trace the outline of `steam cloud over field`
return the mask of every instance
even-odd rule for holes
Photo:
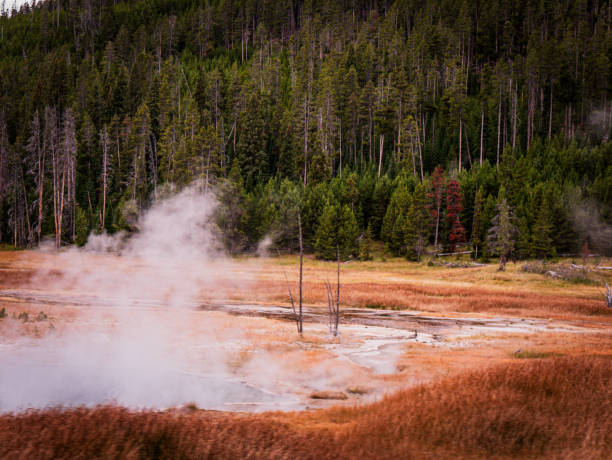
[[[176,309],[194,306],[197,294],[202,290],[214,286],[216,271],[220,269],[222,254],[217,249],[209,221],[214,210],[214,200],[199,193],[196,188],[189,188],[179,194],[156,203],[142,217],[138,223],[139,232],[130,240],[123,240],[123,236],[93,235],[84,251],[74,249],[61,254],[62,276],[51,276],[49,271],[40,272],[33,285],[63,292],[78,293],[77,301],[86,305],[87,317],[95,319],[84,327],[64,333],[50,333],[44,339],[21,338],[0,356],[0,411],[11,411],[54,405],[90,405],[113,402],[132,407],[168,407],[193,401],[202,406],[216,407],[227,397],[235,397],[244,390],[240,382],[232,382],[226,371],[224,349],[217,343],[238,340],[237,332],[222,338],[211,328],[203,331],[197,339],[198,346],[185,349],[180,348],[183,333],[180,310],[166,314],[157,314],[151,307],[170,306]],[[112,268],[91,266],[91,252],[121,248],[122,265]],[[199,372],[190,370],[195,361]]]

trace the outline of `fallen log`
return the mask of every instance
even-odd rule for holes
[[[347,400],[348,396],[344,392],[326,391],[318,391],[320,392],[315,392],[310,395],[310,399],[315,399],[336,400]]]
[[[464,251],[462,252],[443,253],[440,253],[436,254],[436,257],[444,256],[461,255],[466,254],[470,254],[473,252],[471,251]]]

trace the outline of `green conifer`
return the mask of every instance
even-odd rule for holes
[[[356,219],[353,213],[347,205],[329,204],[325,209],[321,217],[316,235],[315,247],[316,255],[326,260],[334,260],[337,256],[337,248],[339,249],[341,259],[345,260],[358,255],[359,247],[358,239],[359,233]]]
[[[482,186],[478,190],[475,198],[473,219],[472,232],[472,238],[473,256],[476,260],[479,256],[479,249],[481,249],[484,242],[483,233],[483,196],[484,192]]]
[[[367,229],[362,236],[360,240],[359,251],[359,259],[363,261],[368,261],[373,259],[371,254],[373,241],[371,225],[368,225]]]
[[[427,188],[425,184],[418,184],[414,192],[406,220],[405,241],[405,245],[407,249],[407,255],[409,259],[419,261],[424,251],[431,234],[432,221],[432,217],[427,205]]]

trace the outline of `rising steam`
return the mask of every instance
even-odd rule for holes
[[[85,323],[72,332],[51,334],[44,339],[23,339],[0,356],[0,411],[16,411],[29,408],[62,405],[91,405],[114,402],[130,407],[165,407],[194,402],[203,407],[220,407],[228,398],[234,401],[254,396],[229,374],[226,367],[228,343],[240,341],[239,334],[225,332],[223,337],[211,327],[200,330],[198,340],[186,340],[190,326],[179,310],[158,312],[156,306],[193,307],[200,292],[213,287],[223,257],[212,231],[211,220],[215,207],[214,200],[199,193],[196,188],[188,188],[179,194],[154,204],[138,223],[138,233],[128,240],[124,235],[93,235],[84,250],[69,250],[59,255],[62,275],[59,279],[44,271],[33,280],[33,288],[70,293],[68,297],[88,306],[87,314],[76,320]],[[99,266],[90,253],[109,251],[121,251],[121,264],[109,267],[108,256],[99,255]]]

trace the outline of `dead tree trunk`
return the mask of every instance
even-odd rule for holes
[[[31,135],[28,141],[26,148],[31,162],[36,164],[35,170],[29,171],[35,174],[35,180],[37,199],[37,204],[38,212],[36,228],[37,241],[40,245],[43,214],[43,207],[45,172],[45,150],[41,144],[41,126],[39,113],[37,109],[33,117],[31,125]],[[1,159],[0,161],[0,175],[2,172]],[[2,188],[0,183],[0,189]]]
[[[283,268],[283,272],[287,286],[288,293],[291,304],[294,317],[298,331],[299,333],[300,331],[300,325],[298,316],[295,305],[295,301],[292,292],[290,284],[285,270]],[[277,249],[277,254],[278,254],[280,258],[280,251],[279,253]]]
[[[497,150],[496,163],[496,167],[499,168],[500,151],[501,129],[501,101],[502,103],[501,96],[501,86],[500,89],[499,97],[498,110],[498,117],[497,138]]]
[[[550,94],[549,109],[549,115],[548,136],[548,140],[550,141],[552,137],[552,128],[553,108],[553,84],[551,80]]]
[[[424,180],[423,164],[422,155],[422,149],[420,135],[418,127],[418,122],[417,125],[417,144],[419,155],[420,168],[421,182],[425,181]],[[423,142],[425,142],[425,121],[424,119],[422,123],[423,131]]]
[[[339,248],[337,245],[337,284],[336,301],[336,305],[334,317],[335,317],[334,332],[334,336],[338,335],[339,320],[340,304],[340,261]]]
[[[105,125],[101,133],[102,155],[102,207],[100,217],[101,230],[104,231],[105,229],[106,207],[106,201],[108,181],[109,169],[110,164],[109,160],[109,156],[108,145],[109,143],[107,127]]]
[[[480,159],[479,163],[481,167],[483,163],[484,149],[484,120],[485,116],[484,109],[484,104],[481,109],[481,123],[480,144]]]
[[[458,171],[461,172],[462,168],[462,120],[460,115],[459,122],[459,143],[458,164]]]
[[[331,286],[327,279],[325,285],[327,294],[328,306],[328,322],[329,334],[333,336],[333,313],[334,307],[333,296]]]
[[[299,279],[299,316],[298,331],[301,335],[303,332],[303,242],[302,231],[301,216],[301,212],[302,211],[298,210],[298,218],[299,240],[300,256]]]
[[[382,161],[384,142],[384,134],[380,134],[380,138],[379,155],[378,174],[378,178],[380,178],[382,166]]]
[[[308,132],[309,116],[308,118],[309,111],[308,107],[309,103],[307,98],[305,98],[304,105],[304,153],[303,176],[303,183],[305,187],[307,183],[307,171],[308,149]]]
[[[612,308],[612,291],[610,287],[607,282],[603,282],[605,283],[606,291],[607,292],[603,293],[608,308]]]
[[[464,135],[466,143],[466,148],[468,156],[468,160],[470,168],[470,169],[473,167],[470,149],[469,144],[469,140],[467,132],[467,128],[465,131],[464,129]]]
[[[438,239],[439,231],[440,213],[441,205],[440,201],[442,200],[437,200],[436,205],[436,216],[435,231],[434,246],[434,250],[437,254],[438,250]]]
[[[517,117],[518,95],[518,87],[516,83],[514,86],[514,92],[512,92],[512,78],[510,82],[511,90],[511,95],[513,104],[512,108],[513,112],[512,115],[512,149],[514,150],[516,149],[517,127]]]

